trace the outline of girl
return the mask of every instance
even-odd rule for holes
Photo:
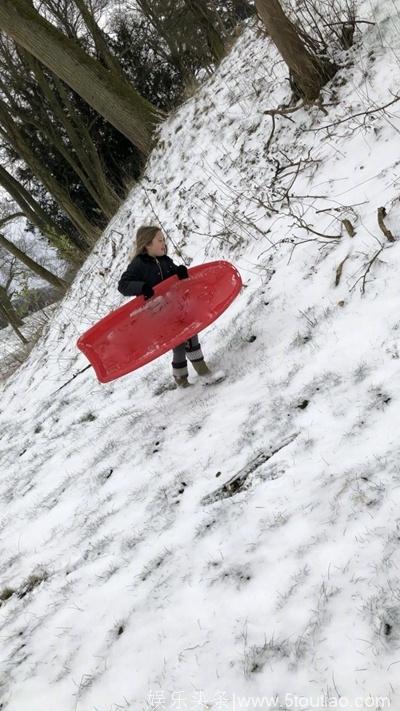
[[[189,278],[188,271],[185,265],[175,265],[171,258],[167,256],[167,248],[164,234],[158,226],[142,226],[137,230],[136,239],[136,245],[133,258],[128,267],[119,280],[118,289],[124,296],[144,295],[145,300],[150,298],[154,295],[153,287],[163,280],[175,274],[181,279]],[[199,375],[206,375],[211,373],[205,362],[197,334],[189,340],[173,349],[173,355],[172,368],[173,376],[178,386],[185,387],[189,386],[188,378],[187,357]]]

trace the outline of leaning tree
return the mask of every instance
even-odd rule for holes
[[[31,0],[0,0],[0,30],[4,32],[52,71],[67,84],[100,114],[132,142],[142,153],[147,154],[151,146],[152,133],[161,117],[161,112],[141,95],[123,76],[121,72],[104,65],[89,55],[74,39],[67,36],[41,15],[34,7]]]
[[[330,60],[311,51],[306,45],[295,26],[284,12],[279,0],[256,0],[256,10],[264,23],[271,38],[290,70],[292,84],[300,96],[309,101],[317,99],[321,89],[324,85],[335,73],[337,68]]]

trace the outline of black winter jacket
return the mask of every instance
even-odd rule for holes
[[[175,265],[171,258],[166,255],[155,258],[146,253],[143,253],[136,256],[130,263],[128,267],[119,280],[118,287],[119,292],[125,296],[130,296],[141,295],[143,284],[146,283],[153,287],[162,281],[177,273],[177,265]]]

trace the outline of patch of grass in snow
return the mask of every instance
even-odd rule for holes
[[[165,380],[159,384],[156,388],[153,394],[155,397],[160,396],[168,392],[170,392],[176,389],[177,387],[175,383],[171,380]]]
[[[217,560],[208,561],[207,567],[207,571],[213,571],[216,573],[211,577],[207,577],[207,572],[205,572],[204,577],[208,579],[209,584],[211,585],[219,583],[227,583],[236,587],[237,591],[241,589],[251,581],[252,577],[252,573],[249,565],[244,564],[243,566],[237,565],[225,568],[222,560]]]
[[[353,380],[354,384],[358,384],[365,380],[371,372],[371,368],[367,363],[363,361],[357,366],[353,372]]]
[[[200,538],[204,536],[214,529],[218,525],[219,521],[215,517],[211,517],[203,522],[196,528],[194,536],[196,538]]]
[[[240,430],[240,435],[236,442],[236,452],[240,454],[245,447],[254,447],[254,442],[259,442],[260,430],[265,432],[266,422],[269,417],[269,412],[264,402],[258,401],[252,403],[248,409],[246,416],[243,420]]]
[[[299,349],[309,343],[312,339],[312,331],[309,327],[301,332],[298,332],[297,334],[290,344],[290,348],[295,349]]]
[[[143,582],[147,580],[159,569],[163,566],[165,562],[172,554],[168,549],[163,549],[165,550],[146,564],[139,575],[139,579]]]
[[[7,574],[13,566],[17,564],[22,558],[22,553],[11,554],[7,559],[4,549],[1,553],[1,560],[2,562],[0,566],[0,574]]]
[[[196,421],[191,421],[188,426],[187,431],[187,433],[189,437],[193,437],[197,435],[203,428],[205,424],[206,420],[206,412],[201,418]]]
[[[388,406],[392,399],[390,394],[382,387],[378,386],[374,386],[369,389],[370,401],[368,409],[377,410],[383,410]]]
[[[364,430],[368,428],[372,428],[377,419],[393,402],[392,396],[386,388],[375,386],[371,386],[368,390],[368,401],[361,406],[360,403],[358,414],[350,430],[344,435],[344,439],[350,439],[356,437]]]
[[[95,576],[97,581],[103,583],[107,582],[112,576],[120,570],[121,566],[120,564],[114,563],[110,563],[107,567],[102,573],[98,574]]]
[[[267,664],[272,665],[283,660],[287,660],[290,656],[290,646],[288,640],[284,639],[280,640],[272,637],[269,641],[266,640],[263,645],[253,645],[245,651],[243,663],[243,669],[245,677],[248,678],[253,674],[261,672]]]
[[[0,606],[6,601],[13,595],[16,593],[16,589],[12,588],[8,586],[6,586],[0,590]]]
[[[39,504],[39,510],[41,508],[51,510],[60,502],[60,498],[74,481],[74,477],[67,475],[62,481],[41,500]]]
[[[90,468],[94,468],[100,464],[104,464],[105,460],[110,458],[114,454],[118,453],[120,443],[112,438],[112,440],[106,441],[105,445],[102,446],[93,459],[90,464]]]
[[[187,475],[183,472],[178,473],[176,477],[167,485],[159,486],[150,502],[146,508],[158,518],[161,522],[164,515],[167,518],[166,523],[172,519],[175,515],[174,507],[180,503],[180,498],[184,493],[187,486]]]
[[[111,467],[107,467],[107,468],[103,470],[98,474],[96,475],[96,479],[97,481],[101,486],[105,484],[111,477],[114,471],[115,470]]]
[[[124,620],[123,618],[116,621],[109,633],[109,642],[111,643],[117,640],[124,634],[127,623],[125,619]]]
[[[89,541],[87,547],[82,556],[84,560],[94,560],[101,556],[106,555],[107,551],[113,545],[113,537],[110,535],[104,535],[95,542]],[[91,529],[90,526],[85,529],[85,534],[81,537],[81,542],[87,542],[89,536],[94,534],[107,517],[107,514],[100,522],[96,521]]]
[[[312,548],[317,546],[321,543],[326,542],[329,538],[328,534],[324,530],[323,532],[311,536],[307,543],[302,544],[295,549],[295,556],[299,558],[303,558],[307,556],[310,552]]]
[[[19,588],[17,592],[18,597],[21,599],[23,598],[41,584],[48,579],[48,573],[43,569],[38,569],[37,572],[32,573],[26,580]]]
[[[279,592],[277,593],[278,601],[276,606],[277,610],[281,610],[293,596],[297,594],[300,589],[307,579],[310,573],[310,569],[307,564],[302,567],[292,576],[289,588],[282,593]]]
[[[80,424],[87,422],[91,422],[96,420],[98,418],[97,417],[94,413],[90,412],[88,412],[77,420],[77,423]]]
[[[48,573],[43,569],[39,568],[28,577],[18,588],[13,588],[9,586],[5,586],[0,592],[0,606],[8,600],[15,594],[20,599],[22,599],[45,581],[48,579]]]
[[[285,511],[276,511],[272,516],[268,516],[260,520],[260,528],[262,532],[279,528],[287,523],[290,519],[290,515]]]
[[[398,647],[400,639],[400,580],[390,581],[390,586],[388,590],[381,586],[376,593],[367,600],[362,609],[363,613],[369,620],[372,626],[373,638],[373,643],[381,645]]]
[[[93,537],[101,528],[108,519],[115,511],[116,509],[108,509],[106,505],[112,501],[112,495],[110,494],[103,499],[98,498],[94,503],[94,507],[90,512],[89,510],[85,518],[85,524],[83,529],[86,536],[89,538]]]
[[[377,508],[382,503],[386,489],[382,482],[375,484],[369,481],[368,477],[366,475],[362,475],[351,485],[351,494],[350,498],[353,504],[357,505],[359,508],[365,506],[372,508]]]
[[[126,538],[121,541],[120,548],[122,553],[130,553],[141,543],[145,540],[145,536],[143,532],[136,534],[134,534]]]

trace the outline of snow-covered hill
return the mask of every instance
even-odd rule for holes
[[[398,92],[400,20],[395,2],[365,3],[361,17],[377,24],[363,24],[347,65],[323,92],[323,105],[270,116],[289,96],[285,67],[259,29],[250,26],[207,84],[165,123],[143,178],[107,230],[24,365],[2,386],[0,407],[1,651],[0,708],[9,711],[103,711],[159,709],[319,708],[399,708],[400,602],[399,327],[399,197],[400,101],[381,111]],[[170,237],[170,255],[189,264],[225,257],[239,268],[246,286],[229,310],[201,335],[209,365],[227,370],[225,382],[208,388],[195,381],[191,389],[170,391],[170,355],[112,383],[101,386],[90,369],[57,390],[87,363],[74,344],[80,332],[123,301],[115,288],[139,224],[157,221]],[[377,209],[386,207],[384,223],[396,239],[390,243],[378,224]],[[229,489],[223,485],[236,474],[241,475]]]

